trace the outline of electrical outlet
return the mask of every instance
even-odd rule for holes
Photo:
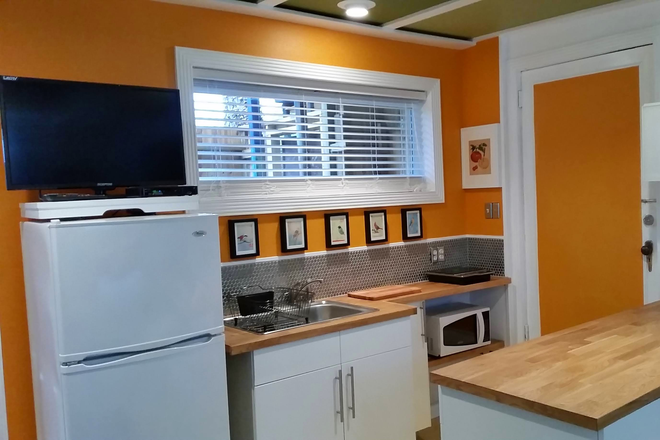
[[[438,261],[443,262],[445,261],[445,251],[444,247],[440,247],[437,249],[438,253]]]
[[[437,263],[438,261],[438,250],[434,248],[432,248],[430,253],[431,259],[431,263]]]
[[[485,203],[484,211],[486,220],[487,219],[492,219],[493,217],[493,204],[491,203]]]

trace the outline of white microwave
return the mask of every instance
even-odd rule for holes
[[[426,332],[429,354],[441,357],[450,355],[491,344],[490,327],[490,308],[461,303],[450,303],[428,310],[426,318]]]

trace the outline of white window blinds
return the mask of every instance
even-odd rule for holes
[[[194,105],[200,185],[217,185],[223,182],[247,189],[240,183],[257,182],[271,182],[271,191],[277,192],[285,188],[284,181],[320,181],[358,181],[371,182],[406,178],[409,189],[410,179],[421,178],[424,173],[424,160],[420,138],[422,101],[411,99],[386,98],[237,83],[205,79],[194,79]],[[401,190],[401,184],[382,183],[380,190]]]

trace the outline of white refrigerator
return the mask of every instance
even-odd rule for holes
[[[160,215],[154,216],[71,221],[25,222],[21,224],[33,378],[39,440],[229,440],[229,433],[218,221],[214,215]]]

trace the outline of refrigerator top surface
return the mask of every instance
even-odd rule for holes
[[[203,214],[178,214],[156,215],[148,215],[121,217],[114,217],[64,221],[54,220],[43,224],[51,228],[63,228],[98,225],[96,226],[111,225],[129,223],[139,224],[141,222],[162,222],[173,221],[181,219],[198,218],[203,217],[218,218],[217,214]]]

